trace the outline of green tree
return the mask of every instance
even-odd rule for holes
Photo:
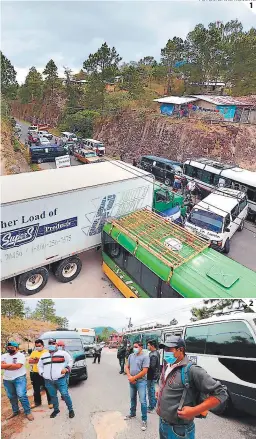
[[[92,137],[93,131],[93,123],[96,118],[100,116],[98,112],[87,110],[82,110],[72,114],[68,114],[67,113],[60,126],[61,130],[65,131],[69,131],[77,133],[80,137],[88,138]]]
[[[112,79],[117,74],[118,70],[118,64],[122,59],[119,55],[114,47],[110,48],[105,41],[96,53],[89,55],[88,59],[83,62],[83,67],[87,73],[96,73],[101,75],[101,79],[107,81]]]
[[[17,74],[14,68],[11,63],[4,55],[1,50],[1,90],[2,94],[8,98],[13,99],[16,97],[18,88],[18,83],[16,79]]]
[[[141,96],[142,95],[144,90],[142,76],[140,71],[139,68],[137,68],[132,66],[128,66],[123,69],[122,73],[123,79],[122,88],[123,88],[128,91],[129,95],[133,98],[137,98]]]
[[[23,318],[25,313],[24,308],[24,301],[21,299],[5,299],[1,301],[1,312],[2,316],[6,317],[9,319],[15,318],[16,317]]]
[[[104,328],[102,332],[98,337],[98,341],[104,341],[106,342],[109,338],[110,335],[114,332],[116,331],[111,331],[107,328]]]
[[[37,69],[33,66],[29,69],[29,73],[26,77],[24,86],[27,90],[27,97],[28,95],[30,101],[37,100],[38,100],[42,97],[43,85],[43,79],[41,73],[37,71]]]
[[[166,66],[167,72],[167,82],[166,91],[168,95],[171,91],[171,81],[172,75],[174,75],[175,64],[179,61],[183,61],[185,54],[184,48],[184,43],[182,39],[177,37],[175,37],[171,40],[169,39],[166,45],[162,50],[161,48],[161,61],[164,66]]]
[[[153,56],[147,56],[143,58],[137,63],[140,65],[150,66],[152,67],[157,65],[157,63]]]
[[[58,78],[58,69],[56,65],[52,59],[46,64],[46,66],[43,72],[43,75],[45,75],[45,82],[46,90],[49,89],[50,89],[51,96],[51,100],[53,99],[54,93],[60,82]]]
[[[114,47],[110,48],[105,42],[94,54],[90,54],[87,60],[84,61],[83,66],[84,69],[88,75],[88,82],[86,90],[86,94],[85,99],[87,104],[87,108],[92,109],[104,109],[104,104],[106,92],[106,82],[111,81],[117,75],[118,71],[118,65],[122,58],[119,55]]]
[[[54,314],[56,313],[55,308],[55,304],[53,300],[51,299],[42,299],[37,302],[36,308],[33,314],[32,318],[34,318],[43,321],[55,322],[56,315]]]
[[[59,328],[63,328],[68,329],[69,323],[68,319],[65,317],[63,317],[55,316],[54,320],[54,324],[55,323],[57,324]]]

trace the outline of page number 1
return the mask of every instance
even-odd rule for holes
[[[250,2],[250,8],[253,8],[253,2]]]

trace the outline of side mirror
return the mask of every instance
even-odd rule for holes
[[[230,232],[230,228],[229,227],[225,227],[225,232]]]
[[[89,347],[85,346],[84,347],[84,351],[87,352],[89,351]]]

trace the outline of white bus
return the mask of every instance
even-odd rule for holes
[[[96,341],[96,334],[94,329],[90,328],[76,328],[76,330],[79,334],[83,344],[83,346],[86,352],[87,357],[95,355],[94,354],[94,348]]]
[[[192,362],[204,368],[211,376],[220,381],[227,386],[229,397],[227,401],[212,410],[216,414],[221,414],[228,413],[231,408],[237,409],[252,415],[256,416],[256,313],[239,313],[217,316],[180,326],[165,328],[162,333],[162,340],[167,342],[170,335],[179,335],[185,338],[187,355]]]
[[[184,174],[187,178],[189,180],[193,179],[201,190],[204,196],[208,195],[212,190],[216,190],[217,187],[223,186],[238,190],[246,193],[248,198],[249,211],[249,215],[254,222],[256,219],[256,172],[255,172],[240,168],[234,165],[225,164],[206,158],[202,158],[195,160],[188,160],[184,163],[183,170]]]

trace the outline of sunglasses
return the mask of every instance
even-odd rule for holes
[[[56,343],[54,342],[49,342],[48,345],[56,345]]]

